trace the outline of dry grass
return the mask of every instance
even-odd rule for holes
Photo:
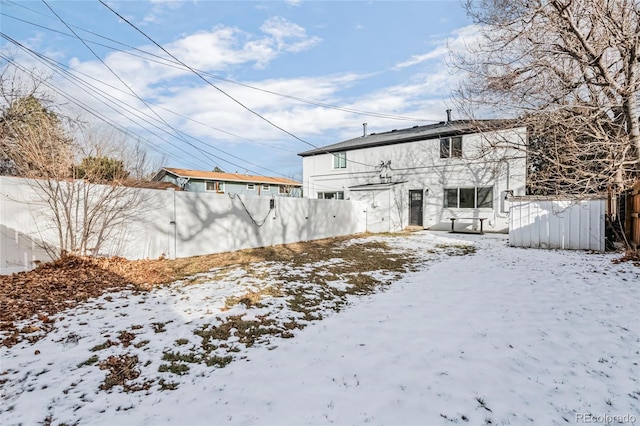
[[[284,293],[276,286],[270,286],[256,291],[251,290],[243,295],[235,297],[230,297],[226,299],[225,308],[228,309],[238,304],[243,304],[246,308],[255,307],[262,307],[261,301],[265,296],[274,297],[281,297]]]

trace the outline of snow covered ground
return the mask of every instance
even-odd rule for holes
[[[260,265],[266,272],[260,282],[238,270],[224,274],[200,275],[196,286],[179,283],[146,294],[114,293],[62,314],[51,334],[33,344],[25,342],[0,350],[0,424],[207,425],[238,424],[254,425],[357,424],[392,425],[471,424],[562,424],[593,420],[603,423],[640,422],[640,269],[630,264],[611,264],[616,255],[579,252],[531,250],[508,247],[504,235],[457,235],[424,231],[403,236],[375,236],[366,238],[386,241],[402,253],[418,254],[423,259],[418,270],[404,275],[375,294],[349,297],[347,306],[337,313],[330,304],[319,311],[323,320],[312,320],[305,329],[283,328],[287,321],[301,320],[275,297],[263,306],[247,310],[242,304],[224,311],[225,298],[269,286],[269,270],[285,267],[275,263]],[[214,321],[234,316],[250,322],[267,316],[278,337],[263,335],[251,348],[240,338],[231,336],[225,344],[208,347],[207,362],[192,362],[187,371],[166,371],[173,358],[182,355],[202,356],[195,349]],[[156,380],[145,391],[125,392],[119,384],[103,391],[108,370],[97,366],[108,357],[127,356],[112,374],[142,372],[127,383],[144,388],[145,380]],[[473,244],[477,252],[460,256],[442,249],[445,245]],[[339,281],[332,284],[339,288],[347,284]]]

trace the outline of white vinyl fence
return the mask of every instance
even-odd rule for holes
[[[556,249],[567,249],[605,251],[605,222],[606,204],[604,199],[562,200],[531,197],[511,197],[510,202],[509,229],[509,245],[516,247],[522,247]]]
[[[129,191],[138,191],[139,205],[127,213],[127,220],[102,247],[98,255],[107,256],[117,255],[130,259],[156,258],[163,256],[170,258],[199,255],[355,234],[365,231],[365,216],[363,204],[355,201],[307,199],[303,198],[242,196],[231,194],[201,193],[130,188]],[[45,244],[57,245],[57,234],[46,217],[50,214],[36,185],[22,178],[0,177],[0,273],[8,273],[31,269],[36,261],[46,261],[50,259],[41,247]]]

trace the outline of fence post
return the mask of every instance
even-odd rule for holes
[[[169,202],[170,210],[170,215],[168,238],[169,259],[176,259],[177,255],[177,235],[176,212],[176,192],[174,188],[167,188],[167,191],[170,191],[170,198]]]

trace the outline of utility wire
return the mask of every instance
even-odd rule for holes
[[[1,33],[2,37],[12,42],[35,56],[55,71],[57,71],[75,85],[117,113],[119,113],[119,111],[105,102],[99,99],[90,91],[85,88],[79,86],[76,82],[91,87],[93,91],[99,92],[101,96],[108,100],[112,97],[116,101],[109,101],[112,103],[117,102],[124,105],[126,109],[138,118],[162,132],[172,135],[171,133],[160,127],[139,116],[134,108],[92,85],[78,78],[64,69],[57,69],[46,62],[47,58],[40,54],[35,52],[16,41]],[[212,148],[234,158],[283,177],[278,172],[251,162],[216,147],[212,146],[201,140],[192,136],[185,135],[207,147]],[[239,168],[246,169],[246,166],[241,165],[228,160],[211,153],[198,148],[202,152],[210,158],[212,157]],[[76,100],[74,103],[93,115],[98,116],[101,120],[102,118],[98,113],[85,106],[80,105]],[[159,136],[149,129],[145,129],[158,138],[165,141],[189,155],[190,154],[186,151]],[[128,116],[120,113],[134,124],[139,125]],[[64,95],[56,89],[53,89],[67,99],[70,100],[68,96]],[[252,171],[255,175],[264,176],[260,173]],[[2,55],[8,62],[13,62],[8,58]],[[151,117],[140,110],[140,114],[144,114],[147,117]]]
[[[324,150],[286,130],[247,106],[217,86],[212,83],[191,67],[180,60],[168,51],[162,46],[145,33],[123,16],[113,9],[102,0],[99,0],[100,3],[141,34],[173,59],[188,69],[206,83],[214,88],[234,102],[246,110],[272,126],[289,135],[295,139],[308,145],[316,149],[319,149],[329,154],[333,155],[331,152]],[[354,163],[373,168],[377,168],[379,166],[350,160]]]
[[[196,74],[208,84],[220,91],[231,99],[233,100],[252,113],[256,115],[270,124],[299,140],[317,149],[322,149],[306,141],[305,141],[273,123],[261,115],[250,109],[205,79],[194,69],[186,65],[153,40],[129,21],[123,17],[103,2],[100,2],[118,16],[134,28],[162,50],[174,59],[177,63],[181,64],[184,68],[177,67],[169,62],[167,63],[166,59],[152,53],[144,51],[109,38],[104,37],[96,33],[74,26],[77,28],[113,42],[158,58],[162,60],[163,65],[181,69],[185,68]],[[378,117],[404,120],[425,121],[434,121],[432,120],[424,120],[407,117],[393,116],[386,114],[366,112],[348,108],[340,107],[328,104],[308,100],[294,96],[286,95],[264,89],[259,88],[246,84],[223,78],[209,73],[203,72],[204,74],[217,79],[267,93],[311,104],[328,108],[333,108],[351,113],[372,115]],[[149,61],[160,63],[160,62],[147,57],[143,57],[139,55],[132,54],[131,52],[124,51],[94,42],[93,43],[127,54],[142,58]],[[377,169],[380,165],[372,165],[350,160],[351,162],[363,165]],[[85,40],[80,38],[70,27],[67,23],[63,21],[66,27],[73,32],[76,37],[82,41],[86,45]],[[222,132],[230,134],[231,133],[210,126],[209,127]],[[252,163],[250,163],[268,171],[275,172]],[[219,150],[229,155],[238,158],[229,153]],[[60,32],[60,33],[69,36],[71,35]],[[183,138],[182,138],[186,143],[190,143]],[[330,152],[325,150],[324,152],[331,154]],[[90,49],[95,57],[95,53]],[[198,141],[206,145],[203,141]],[[197,122],[200,124],[204,125],[204,123]],[[231,134],[233,136],[237,137],[239,136]],[[154,110],[154,114],[158,114]],[[173,128],[172,129],[177,132],[177,130]],[[235,163],[234,165],[241,167]]]
[[[129,115],[123,114],[120,111],[103,100],[100,100],[92,91],[82,87],[81,84],[91,87],[95,91],[111,103],[119,102],[123,104],[135,115],[136,109],[114,97],[115,101],[107,99],[113,97],[100,89],[80,79],[62,67],[52,66],[51,63],[56,64],[58,63],[43,55],[28,48],[5,34],[0,33],[2,37],[11,42],[31,55],[36,59],[56,72],[73,84],[115,112],[121,115],[133,123],[143,128],[157,138],[168,143],[189,156],[193,157],[193,155],[159,135],[135,122]],[[168,157],[175,157],[175,153],[168,152],[117,123],[106,118],[104,114],[98,112],[76,98],[61,91],[53,85],[49,84],[46,80],[41,80],[42,84],[80,108],[123,133],[137,138],[156,151]],[[2,58],[24,72],[29,74],[29,70],[25,68],[10,58],[0,53],[0,58]],[[237,167],[246,169],[246,167],[217,156],[210,154],[222,161]],[[138,117],[148,124],[171,136],[169,132],[146,120],[142,117]],[[243,160],[258,167],[269,171],[281,177],[287,177],[277,172],[250,162]],[[330,187],[320,184],[316,187],[329,189]],[[251,172],[259,176],[265,176],[252,170]],[[194,139],[205,145],[209,145],[198,139]]]
[[[228,131],[215,127],[169,109],[150,101],[146,101],[158,108],[189,121],[193,122],[208,128],[248,142],[266,146],[270,148],[278,149],[290,152],[298,152],[275,145],[268,144],[240,136]],[[38,53],[0,32],[0,34],[6,39],[24,50],[37,55],[49,62],[56,65],[54,66],[60,69],[64,68],[69,72],[73,69],[69,66],[44,55]],[[77,74],[106,86],[127,96],[135,97],[134,95],[120,88],[77,70],[73,70],[73,73]],[[102,91],[93,85],[90,86],[97,90]]]
[[[438,122],[438,120],[431,120],[419,118],[375,112],[362,110],[334,105],[291,95],[281,93],[265,89],[230,79],[225,78],[199,69],[192,68],[202,74],[215,79],[277,96],[320,107],[361,115],[393,120],[417,122]],[[177,66],[182,64],[175,61],[170,61],[160,56],[110,38],[74,25],[69,25],[72,27],[125,47],[148,55],[158,59],[153,59],[149,57],[135,54],[129,51],[118,49],[112,46],[96,42],[97,41],[84,40],[90,43],[132,56],[140,58],[163,65],[178,69],[185,70],[185,66]],[[70,37],[74,35],[53,29],[0,12],[0,15],[4,16],[53,32]]]
[[[246,168],[242,166],[205,151],[191,143],[184,137],[184,134],[176,129],[167,122],[143,99],[128,85],[109,66],[88,46],[87,42],[78,35],[51,7],[45,0],[41,2],[46,5],[53,14],[73,33],[77,39],[81,41],[90,52],[135,96],[139,100],[153,112],[156,117],[168,127],[172,129],[179,138],[192,147],[206,155],[209,159],[213,161],[214,165],[217,165],[213,157],[240,168]],[[279,173],[247,161],[234,155],[218,149],[228,155],[269,171],[281,176]],[[266,176],[254,171],[250,171],[259,176],[267,177]],[[204,142],[192,137],[194,139],[206,145]]]
[[[170,128],[185,142],[191,146],[201,151],[202,153],[202,150],[194,145],[188,142],[184,137],[181,132],[174,128],[170,125],[164,120],[153,110],[148,103],[134,92],[115,72],[105,63],[99,57],[87,44],[84,39],[83,39],[74,31],[70,27],[46,2],[45,0],[42,0],[43,2],[50,10],[76,37],[79,40],[87,47],[96,58],[101,61],[109,71],[122,83],[128,88],[135,97],[147,106],[147,108],[151,110],[156,116],[161,121]],[[149,39],[166,53],[168,54],[186,68],[193,72],[201,78],[208,84],[212,86],[226,95],[249,111],[260,117],[281,130],[297,139],[314,147],[315,146],[301,139],[281,128],[275,125],[265,118],[250,109],[221,90],[209,82],[192,69],[192,68],[181,62],[176,58],[159,45],[156,43],[143,33]],[[215,156],[221,160],[228,163],[242,168],[242,166],[228,161],[219,157]],[[82,108],[93,114],[99,117],[101,116],[94,111],[89,111],[86,107]],[[241,158],[233,156],[233,154],[227,153],[221,150],[220,151],[226,154],[235,158]],[[102,1],[101,3],[118,15],[117,13],[107,6]],[[362,163],[359,163],[366,166],[373,167],[378,167]],[[274,94],[287,97],[287,95],[281,95],[274,92],[269,92]],[[192,138],[198,141],[206,145],[203,141],[198,140],[197,138]],[[239,83],[228,80],[230,82],[242,85],[244,84]],[[125,19],[120,16],[120,17],[131,25],[133,25]],[[247,85],[244,85],[252,88],[254,87]],[[172,65],[166,63],[163,65]],[[145,58],[143,59],[149,60],[149,58]],[[221,77],[213,76],[221,79]],[[254,88],[254,89],[258,90],[262,89]],[[356,161],[352,161],[353,163],[357,163]],[[303,102],[305,100],[299,99]],[[271,170],[271,172],[278,173]],[[113,126],[117,128],[119,126]],[[78,78],[74,76],[73,78]],[[125,133],[130,133],[129,131]],[[266,170],[270,170],[265,168],[264,168]],[[138,29],[135,26],[133,27]],[[77,102],[73,102],[77,104]],[[264,167],[258,166],[262,168]],[[143,140],[145,139],[140,138]],[[34,53],[36,52],[31,52]],[[124,52],[127,53],[129,52]],[[147,53],[149,52],[144,52]],[[156,56],[158,55],[153,55]],[[82,82],[85,83],[87,82]],[[268,92],[270,91],[265,91]],[[296,97],[291,97],[294,98]],[[109,123],[112,124],[114,123]],[[118,129],[121,130],[123,129]]]
[[[41,0],[47,7],[76,37],[112,74],[139,100],[157,117],[159,121],[163,122],[166,126],[174,131],[177,137],[194,148],[207,155],[208,154],[191,143],[172,126],[165,120],[141,97],[98,55],[82,38],[78,36],[76,32],[59,16],[47,2],[46,0]]]
[[[97,118],[101,121],[113,127],[119,131],[127,135],[132,136],[142,141],[152,149],[161,154],[170,157],[175,154],[165,150],[138,135],[117,123],[110,120],[103,114],[99,113],[89,106],[80,101],[74,97],[59,90],[54,86],[50,84],[45,80],[41,80],[41,83],[57,94],[78,107]],[[0,58],[2,58],[20,70],[28,74],[29,70],[14,61],[10,58],[0,53]],[[148,129],[145,129],[154,136],[161,140],[168,141]],[[102,103],[106,106],[116,112],[120,112],[118,110],[102,101]],[[122,114],[122,115],[134,124],[138,124],[126,115]],[[188,155],[193,156],[179,147],[176,147]],[[92,97],[96,98],[92,93],[88,92]],[[36,57],[36,58],[42,62],[41,58]],[[75,84],[71,79],[70,82]],[[2,37],[6,37],[4,33]],[[63,75],[63,77],[68,78]]]

